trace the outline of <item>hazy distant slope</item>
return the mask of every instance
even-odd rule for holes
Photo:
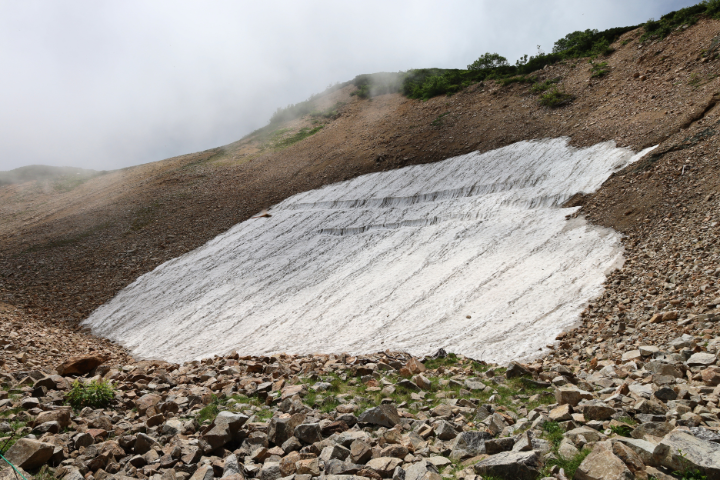
[[[60,167],[44,165],[31,165],[18,168],[8,171],[0,171],[0,185],[6,185],[27,182],[37,180],[43,181],[52,180],[68,176],[74,176],[86,178],[90,178],[103,173],[95,170],[70,167]]]

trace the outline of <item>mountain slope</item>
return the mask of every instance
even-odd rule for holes
[[[516,83],[505,86],[489,81],[466,89],[451,97],[437,97],[423,103],[390,93],[366,101],[350,95],[355,87],[347,86],[324,99],[323,109],[344,101],[336,116],[314,124],[310,116],[287,123],[272,132],[258,132],[228,146],[113,172],[89,180],[67,191],[58,191],[39,181],[0,187],[0,301],[23,308],[28,315],[74,324],[145,272],[199,246],[239,222],[293,194],[372,172],[435,161],[476,150],[483,152],[526,139],[569,136],[574,146],[587,146],[607,139],[636,150],[659,143],[662,154],[646,164],[649,170],[611,179],[596,196],[577,200],[589,203],[585,211],[598,223],[631,232],[641,220],[647,231],[665,226],[663,215],[683,208],[701,215],[708,205],[698,203],[717,190],[715,131],[716,95],[720,90],[717,61],[700,57],[713,43],[720,21],[706,19],[691,27],[674,33],[661,42],[640,44],[641,29],[626,33],[615,44],[616,52],[606,58],[609,74],[595,79],[587,60],[567,61],[538,72],[540,81],[557,80],[562,89],[576,97],[570,105],[557,109],[542,107],[528,85]],[[692,151],[696,158],[704,158],[702,178],[687,188],[678,182],[676,166]],[[316,132],[295,143],[282,141],[300,133]]]

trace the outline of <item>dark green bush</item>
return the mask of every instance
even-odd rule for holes
[[[82,383],[77,379],[72,385],[70,392],[66,394],[66,401],[75,409],[80,409],[84,407],[99,408],[107,407],[114,400],[114,388],[112,384],[103,380],[98,381],[94,380],[88,383]]]

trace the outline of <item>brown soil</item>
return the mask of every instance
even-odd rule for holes
[[[657,154],[609,180],[597,194],[579,199],[591,220],[629,234],[629,254],[650,237],[660,238],[683,217],[717,220],[717,205],[706,198],[718,190],[716,131],[720,129],[718,60],[707,61],[700,56],[720,30],[720,21],[704,20],[689,29],[675,33],[663,41],[639,46],[639,31],[629,32],[614,45],[618,50],[606,59],[611,72],[602,78],[592,78],[588,60],[578,60],[539,71],[540,80],[560,78],[560,87],[577,98],[569,105],[555,110],[541,106],[527,84],[473,86],[452,97],[439,97],[423,102],[392,94],[364,101],[351,96],[352,86],[325,97],[323,108],[344,101],[339,117],[328,121],[318,133],[285,149],[273,148],[273,140],[314,125],[308,117],[281,126],[288,131],[272,135],[257,133],[227,146],[108,173],[77,186],[35,182],[0,187],[0,301],[20,308],[26,322],[36,321],[72,333],[75,324],[143,273],[202,244],[241,221],[293,194],[368,173],[435,161],[476,150],[487,151],[522,140],[568,135],[577,147],[609,139],[635,150],[660,143]],[[6,361],[15,363],[14,354],[2,353]]]

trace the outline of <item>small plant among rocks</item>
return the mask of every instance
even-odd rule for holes
[[[66,396],[67,403],[71,405],[74,409],[78,410],[85,407],[98,408],[103,408],[109,406],[114,398],[115,389],[111,383],[103,380],[98,381],[94,380],[88,383],[82,383],[77,380],[72,385],[70,392]]]

